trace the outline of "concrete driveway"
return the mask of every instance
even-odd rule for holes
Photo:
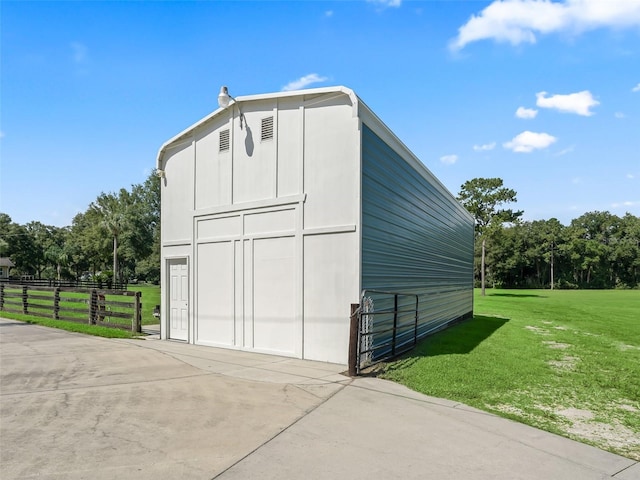
[[[634,461],[450,402],[420,395],[393,383],[364,377],[353,381],[339,374],[342,366],[153,340],[112,340],[92,337],[0,319],[0,477],[4,479],[238,479],[335,478],[540,479],[640,479],[640,465]]]

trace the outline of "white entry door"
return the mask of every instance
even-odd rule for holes
[[[169,338],[179,340],[188,341],[189,297],[188,266],[186,257],[178,259],[172,259],[168,261],[169,279]]]

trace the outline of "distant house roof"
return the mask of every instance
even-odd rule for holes
[[[0,266],[7,267],[13,267],[16,265],[7,257],[0,257]]]

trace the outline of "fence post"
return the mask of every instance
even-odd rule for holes
[[[138,290],[135,294],[135,306],[134,315],[132,321],[132,333],[141,333],[141,309],[142,311],[141,297],[142,293]]]
[[[413,341],[414,346],[417,345],[418,330],[419,310],[419,298],[417,294],[416,297],[415,315],[414,332],[414,343]]]
[[[28,314],[28,286],[24,285],[22,291],[22,300],[23,314]]]
[[[4,291],[5,285],[1,283],[0,284],[0,310],[3,310],[4,308]]]
[[[393,325],[392,348],[392,355],[395,356],[396,346],[397,327],[398,311],[398,294],[394,294],[394,308]]]
[[[350,317],[349,349],[348,354],[348,372],[349,376],[357,376],[357,366],[359,361],[358,356],[358,347],[357,349],[359,338],[359,304],[351,304]]]
[[[60,300],[60,287],[56,287],[54,290],[54,295],[53,316],[55,320],[59,320]]]
[[[91,292],[90,298],[89,317],[89,324],[95,324],[95,320],[97,313],[97,293],[96,289],[92,289]]]

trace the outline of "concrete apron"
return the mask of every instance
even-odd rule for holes
[[[352,380],[339,374],[343,366],[154,340],[112,340],[86,336],[0,319],[1,368],[0,441],[0,477],[4,479],[168,479],[399,478],[478,479],[599,478],[640,479],[640,468],[637,462],[447,401],[423,396],[391,382],[367,378]]]
[[[338,374],[345,367],[262,355],[256,355],[155,340],[116,340],[93,337],[7,320],[0,320],[1,373],[0,384],[0,476],[3,480],[36,478],[53,479],[208,479],[227,468],[295,422],[339,390],[350,379]]]

